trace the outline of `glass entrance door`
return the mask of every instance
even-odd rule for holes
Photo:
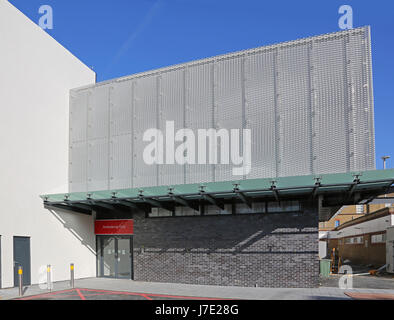
[[[117,278],[132,279],[132,236],[97,236],[98,242],[98,277],[104,277]]]
[[[117,264],[117,278],[124,278],[131,279],[132,262],[131,255],[131,237],[125,238],[118,237],[116,240],[117,246],[117,258],[116,256],[117,261],[116,266]]]

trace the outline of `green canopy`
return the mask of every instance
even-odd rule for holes
[[[322,199],[323,206],[337,206],[361,203],[366,203],[381,194],[386,193],[394,182],[394,169],[387,170],[377,170],[360,172],[299,176],[258,179],[235,180],[231,181],[194,184],[172,185],[86,192],[66,193],[40,196],[44,201],[45,206],[63,209],[90,214],[93,207],[99,205],[110,208],[113,204],[114,208],[118,205],[138,208],[142,204],[147,204],[154,207],[161,207],[166,208],[172,205],[181,205],[193,207],[193,202],[204,200],[218,205],[235,198],[245,203],[257,201],[283,201],[289,199],[305,200],[312,199]]]

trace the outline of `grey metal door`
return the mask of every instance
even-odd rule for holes
[[[13,240],[14,272],[14,287],[18,286],[19,282],[19,278],[18,271],[20,265],[23,269],[23,285],[31,285],[31,265],[30,258],[31,260],[30,253],[30,238],[26,237],[14,237]]]

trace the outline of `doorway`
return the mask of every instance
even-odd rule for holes
[[[133,279],[133,240],[132,236],[114,236],[97,236],[98,258],[98,276],[103,277],[125,279]]]
[[[14,285],[16,288],[19,284],[19,279],[18,270],[20,266],[23,268],[23,286],[27,286],[31,284],[31,265],[30,258],[31,260],[30,253],[30,238],[26,237],[13,237],[13,246],[14,268]]]

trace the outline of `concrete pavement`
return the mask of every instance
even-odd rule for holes
[[[386,289],[364,289],[360,288],[349,290],[343,290],[334,287],[306,288],[286,289],[288,288],[255,288],[194,285],[163,283],[141,282],[136,281],[117,279],[89,278],[75,281],[75,288],[97,289],[141,293],[173,295],[191,297],[202,297],[236,299],[263,300],[332,300],[343,299],[347,300],[352,299],[344,292],[379,294],[394,294],[394,290]],[[18,298],[18,288],[0,289],[0,299],[4,300]],[[24,297],[28,296],[42,294],[49,291],[45,289],[41,289],[36,285],[25,288]],[[70,289],[69,281],[54,283],[53,291],[57,291]]]

